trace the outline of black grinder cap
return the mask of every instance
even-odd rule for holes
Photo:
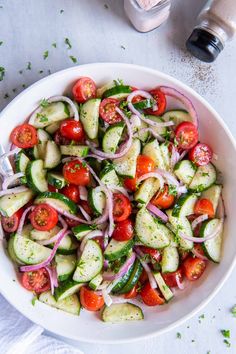
[[[212,62],[216,59],[218,55],[222,50],[224,48],[222,43],[218,37],[217,37],[205,30],[200,28],[195,28],[190,36],[186,42],[186,46],[190,53],[202,61],[207,62]]]

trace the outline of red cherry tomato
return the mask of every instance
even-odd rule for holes
[[[100,116],[103,120],[109,124],[114,124],[119,122],[122,121],[122,117],[120,116],[118,112],[116,112],[116,107],[118,107],[120,102],[117,99],[113,98],[106,98],[104,99],[103,99],[100,105],[99,112]]]
[[[51,185],[48,185],[48,191],[51,192],[58,192],[58,189],[55,187]]]
[[[166,209],[170,208],[173,204],[175,200],[175,199],[174,195],[170,194],[169,193],[169,189],[168,185],[164,184],[164,189],[159,192],[152,198],[151,203],[159,208]]]
[[[72,89],[72,91],[74,98],[77,102],[82,103],[86,102],[88,99],[95,98],[96,96],[96,86],[94,81],[90,78],[86,77],[82,77],[76,82]]]
[[[148,306],[155,306],[164,304],[165,302],[164,298],[161,296],[160,292],[156,289],[152,289],[150,285],[149,281],[147,281],[144,286],[141,290],[140,294],[144,303]]]
[[[154,89],[150,91],[150,93],[153,97],[157,104],[158,109],[154,111],[150,108],[146,110],[146,114],[147,113],[151,115],[156,115],[158,116],[163,114],[166,109],[166,98],[164,94],[163,94],[161,90],[157,89]]]
[[[139,283],[141,283],[141,285],[145,284],[148,279],[148,276],[145,270],[143,269],[139,279]]]
[[[178,144],[178,148],[185,149],[190,149],[194,147],[197,144],[198,140],[198,132],[197,128],[193,123],[186,121],[181,123],[176,127],[175,132],[175,138]]]
[[[162,274],[162,276],[167,286],[172,287],[178,287],[176,279],[178,278],[181,283],[183,280],[183,269],[181,268],[180,267],[177,271],[169,273],[166,273]]]
[[[157,262],[160,262],[161,258],[161,254],[158,250],[144,246],[139,246],[139,247],[143,253],[148,254],[149,254],[151,258]]]
[[[71,144],[71,140],[63,136],[62,135],[60,131],[60,129],[58,129],[54,135],[54,140],[57,145],[69,145]]]
[[[81,123],[82,122],[76,121],[73,119],[68,119],[61,123],[60,130],[61,135],[66,138],[72,140],[76,141],[80,141],[84,139],[85,135],[83,127]]]
[[[38,141],[37,131],[36,130],[32,125],[28,124],[22,124],[13,129],[11,133],[10,138],[11,142],[18,147],[24,149],[33,147],[33,146],[37,145]]]
[[[87,186],[90,182],[90,174],[88,169],[86,165],[85,165],[79,160],[75,160],[69,162],[64,165],[63,170],[63,175],[67,182],[68,182],[75,185]]]
[[[37,293],[41,293],[46,291],[50,289],[50,282],[49,275],[46,269],[45,268],[41,268],[41,269],[35,271],[25,272],[22,275],[21,280],[23,287],[30,291],[34,291]]]
[[[136,176],[138,178],[147,173],[152,172],[153,172],[155,168],[155,164],[152,158],[149,157],[145,155],[139,155],[137,159]]]
[[[199,258],[190,256],[184,260],[183,264],[183,268],[185,275],[186,276],[188,280],[193,281],[199,279],[205,270],[206,268],[206,262]]]
[[[197,145],[192,148],[189,152],[189,159],[193,162],[198,166],[201,166],[206,165],[211,161],[213,154],[212,150],[209,146],[209,145],[202,143],[198,143]]]
[[[30,215],[30,218],[32,226],[37,230],[42,231],[48,231],[54,228],[58,222],[58,214],[56,210],[52,207],[46,204],[39,204],[39,205],[35,207],[35,208]]]
[[[202,223],[198,223],[196,227],[194,228],[193,233],[195,237],[198,237],[199,235],[200,230]],[[187,218],[190,222],[191,224],[199,215],[192,214],[188,216],[187,217]]]
[[[69,218],[66,217],[65,220],[69,227],[72,228],[81,224],[81,223],[75,220],[73,220]]]
[[[213,218],[215,213],[214,212],[214,208],[212,203],[209,199],[203,198],[197,200],[194,206],[194,213],[197,215],[207,214],[210,218]]]
[[[124,194],[120,193],[114,193],[113,196],[113,216],[115,221],[118,222],[126,220],[130,215],[131,213],[131,204],[129,200]]]
[[[2,226],[5,232],[10,233],[12,233],[16,231],[19,225],[20,220],[23,212],[23,209],[21,208],[10,217],[6,217],[2,216],[1,218]]]
[[[117,241],[126,241],[132,239],[132,238],[134,234],[134,229],[132,223],[129,219],[126,219],[126,220],[119,222],[115,225],[115,228],[111,237]]]
[[[102,295],[98,295],[95,291],[91,290],[84,286],[80,288],[80,300],[82,307],[89,311],[97,311],[101,309],[104,305],[104,300]]]
[[[125,178],[123,182],[125,187],[129,190],[133,192],[135,192],[137,185],[136,187],[137,183],[137,179],[136,177],[134,178]]]
[[[199,254],[203,256],[205,255],[204,251],[201,244],[195,244],[194,246],[194,250]]]
[[[136,96],[132,99],[132,103],[134,104],[144,100],[144,98],[142,96],[138,95]]]
[[[138,286],[137,285],[137,283],[129,292],[124,295],[124,298],[127,299],[132,299],[136,297],[138,293],[137,290]]]
[[[78,186],[71,184],[70,184],[62,188],[60,192],[72,200],[74,203],[78,203],[80,199],[79,189]]]

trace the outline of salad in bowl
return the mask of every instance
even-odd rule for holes
[[[33,293],[40,302],[78,316],[82,307],[84,311],[100,311],[100,318],[106,322],[118,322],[143,319],[146,306],[159,306],[171,301],[191,283],[198,280],[210,263],[219,263],[221,259],[221,249],[223,240],[224,208],[222,197],[222,179],[214,164],[215,155],[208,143],[200,141],[197,113],[192,103],[185,95],[171,87],[159,86],[146,91],[129,85],[121,80],[114,80],[99,88],[90,77],[80,77],[74,85],[70,96],[55,96],[42,99],[38,107],[25,122],[15,127],[10,134],[10,150],[0,157],[0,169],[3,179],[0,194],[1,227],[3,236],[7,241],[7,249],[9,257],[15,266],[19,281],[24,288]],[[181,102],[185,109],[167,109],[167,101],[170,97],[173,102]],[[10,160],[13,173],[7,173],[4,167]]]

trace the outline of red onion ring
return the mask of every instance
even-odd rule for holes
[[[149,202],[147,206],[147,209],[156,216],[160,218],[162,221],[167,222],[168,220],[168,216],[162,211],[154,205]]]
[[[179,187],[179,183],[177,179],[170,173],[169,172],[158,168],[156,171],[163,177],[166,179],[168,184],[172,184],[178,188]]]
[[[112,281],[118,279],[116,278],[120,278],[127,273],[130,268],[134,262],[136,257],[134,252],[132,252],[132,253],[130,256],[123,265],[120,269],[118,273],[116,273],[109,271],[103,273],[103,279],[106,280]]]
[[[204,215],[201,215],[194,220],[193,221],[191,225],[193,230],[194,230],[199,223],[203,222],[208,219],[208,215],[206,214],[202,214]]]
[[[187,155],[188,151],[189,150],[184,150],[180,155],[178,161],[176,162],[180,161]]]
[[[9,189],[2,191],[0,191],[0,197],[7,195],[16,194],[28,191],[29,189],[27,187],[23,186],[18,186],[20,187],[17,187]]]
[[[175,144],[171,144],[172,151],[171,152],[171,168],[173,169],[175,165],[179,160],[180,155],[179,154],[175,146],[173,145]]]
[[[185,285],[184,282],[181,282],[179,276],[176,276],[176,281],[177,285],[180,290],[184,290],[185,289]]]
[[[16,181],[25,175],[23,172],[18,172],[20,173],[17,173],[11,176],[5,177],[2,185],[2,189],[5,190],[14,182]]]
[[[38,243],[45,246],[51,244],[55,243],[66,230],[67,232],[67,227],[62,229],[61,229],[57,234],[49,239],[45,240],[38,241]]]
[[[82,214],[87,221],[91,221],[91,218],[89,214],[85,211],[83,207],[79,205],[78,207],[80,210]]]
[[[90,232],[85,236],[84,236],[82,241],[80,245],[80,251],[83,252],[85,245],[89,239],[93,239],[91,238],[103,236],[103,232],[99,230],[95,230]]]
[[[157,288],[157,284],[154,276],[151,270],[151,269],[147,263],[142,259],[144,256],[143,252],[138,248],[140,247],[136,247],[135,250],[137,257],[142,265],[148,276],[149,282],[150,282],[150,286],[154,289]]]
[[[131,197],[130,196],[125,188],[120,186],[113,185],[109,185],[109,188],[115,191],[121,192],[123,194],[130,200]]]
[[[23,234],[22,233],[22,231],[26,217],[29,212],[35,208],[36,207],[31,206],[27,208],[26,208],[23,213],[20,220],[16,234],[17,233],[19,235]]]
[[[202,260],[206,261],[209,259],[203,255],[197,251],[197,250],[193,248],[192,251],[192,252],[194,255],[195,256],[198,258],[200,258]]]
[[[46,266],[45,268],[47,271],[49,276],[51,288],[51,292],[53,296],[54,294],[54,288],[57,287],[58,287],[58,283],[56,270],[55,267]]]
[[[160,185],[160,189],[162,189],[164,185],[164,181],[160,173],[155,171],[156,172],[153,172],[147,173],[143,175],[139,178],[138,177],[137,184],[138,184],[142,182],[142,181],[147,179],[150,178],[157,178],[159,181]]]
[[[152,134],[154,138],[155,137],[159,142],[165,142],[165,140],[161,135],[156,132],[155,132],[153,128],[143,128],[139,130],[135,135],[135,137],[139,137],[139,134],[143,132],[148,132]]]
[[[88,197],[88,193],[86,187],[83,186],[79,186],[79,195],[81,200],[86,201],[87,201]]]
[[[111,297],[107,291],[106,287],[105,289],[102,290],[102,295],[105,303],[107,307],[111,306],[111,305],[113,302]]]

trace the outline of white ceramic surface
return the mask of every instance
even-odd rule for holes
[[[107,324],[95,319],[96,315],[83,311],[80,317],[69,315],[37,302],[33,307],[31,303],[31,294],[26,291],[15,281],[16,277],[15,271],[5,252],[4,247],[0,246],[0,265],[1,273],[0,290],[9,302],[27,317],[54,333],[70,338],[90,342],[103,342],[110,343],[135,340],[162,333],[180,324],[205,306],[219,290],[230,273],[235,263],[236,243],[232,241],[234,234],[235,222],[231,211],[235,209],[234,197],[236,190],[236,177],[234,172],[236,165],[235,143],[228,129],[218,115],[205,100],[189,88],[178,81],[168,76],[154,70],[127,64],[93,64],[76,67],[59,72],[34,84],[13,100],[10,104],[1,114],[0,140],[7,147],[9,134],[14,126],[25,119],[36,106],[38,101],[43,97],[47,97],[67,91],[75,80],[81,76],[91,76],[98,85],[115,78],[121,78],[126,82],[134,86],[146,89],[164,84],[174,87],[187,95],[193,102],[199,115],[201,140],[209,142],[215,153],[220,157],[215,164],[224,175],[224,198],[228,217],[225,224],[225,236],[222,261],[220,265],[209,267],[200,281],[194,284],[194,292],[191,286],[185,291],[181,293],[169,304],[159,308],[144,308],[145,320],[127,324]]]

